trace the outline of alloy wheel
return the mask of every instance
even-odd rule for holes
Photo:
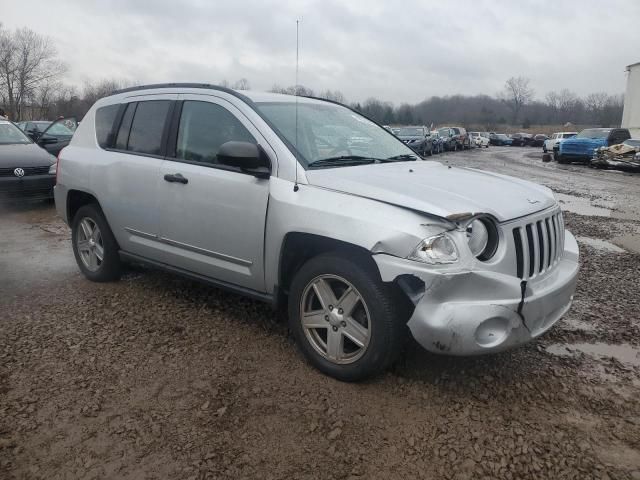
[[[76,236],[76,246],[80,257],[85,267],[92,272],[96,272],[102,264],[104,257],[104,246],[101,232],[95,221],[89,217],[85,217],[80,221],[79,226],[80,227]]]
[[[305,336],[313,348],[325,359],[336,364],[347,364],[355,362],[365,354],[371,338],[371,325],[368,307],[359,291],[349,282],[340,276],[327,274],[318,276],[309,282],[302,294],[300,305],[300,318]]]

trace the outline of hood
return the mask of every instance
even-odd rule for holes
[[[434,161],[415,161],[313,170],[306,171],[308,181],[312,185],[387,203],[442,217],[464,213],[488,213],[501,222],[528,215],[550,207],[556,204],[553,194],[548,188],[526,181],[502,175],[466,168],[451,168]]]
[[[55,158],[35,143],[21,144],[0,145],[0,168],[26,167],[37,166],[48,166],[55,162]]]
[[[564,149],[568,148],[572,150],[578,150],[587,152],[591,153],[596,148],[607,145],[607,138],[596,139],[588,138],[582,138],[572,137],[567,139],[564,139],[559,143],[561,151]]]

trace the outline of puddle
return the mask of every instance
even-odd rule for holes
[[[640,253],[640,235],[633,235],[629,234],[614,238],[613,242],[621,247],[625,248],[625,249],[636,253]]]
[[[599,359],[612,357],[622,363],[640,367],[640,348],[628,344],[612,345],[604,343],[577,343],[575,344],[554,344],[546,348],[546,351],[554,355],[565,356],[573,356],[579,353],[583,353]]]
[[[595,331],[596,327],[589,323],[576,319],[564,317],[562,321],[562,325],[565,329],[575,331]]]
[[[605,252],[614,253],[626,253],[626,250],[610,242],[600,239],[596,239],[594,238],[577,236],[576,239],[579,242],[592,247],[597,250]],[[638,240],[639,245],[638,246],[640,249],[640,237]]]
[[[592,216],[611,217],[613,205],[609,208],[598,206],[594,206],[589,198],[575,196],[559,193],[555,193],[556,196],[563,210],[585,216]]]

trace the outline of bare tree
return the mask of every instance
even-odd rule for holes
[[[513,116],[513,124],[517,123],[518,117],[523,107],[532,100],[534,92],[532,88],[529,87],[530,79],[520,76],[518,77],[512,77],[505,82],[504,90],[503,94],[504,98],[512,112]]]
[[[5,30],[0,27],[0,97],[7,107],[9,115],[12,120],[17,121],[21,119],[25,102],[34,96],[38,88],[44,84],[62,75],[66,70],[66,66],[57,59],[57,52],[50,39],[26,28],[18,29],[12,32]]]
[[[251,89],[249,81],[245,78],[241,78],[241,79],[235,82],[232,88],[236,90],[247,90]]]
[[[329,100],[341,103],[345,103],[345,96],[339,90],[335,90],[333,91],[328,89],[328,90],[319,93],[317,97],[322,98]]]

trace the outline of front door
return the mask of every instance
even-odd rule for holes
[[[256,177],[217,163],[217,153],[221,145],[229,141],[243,141],[261,144],[273,159],[273,153],[257,130],[235,106],[223,99],[210,95],[182,95],[177,106],[180,112],[173,144],[161,168],[160,197],[161,224],[160,239],[165,245],[166,263],[196,273],[221,281],[258,291],[264,292],[264,239],[269,187],[269,180]]]

